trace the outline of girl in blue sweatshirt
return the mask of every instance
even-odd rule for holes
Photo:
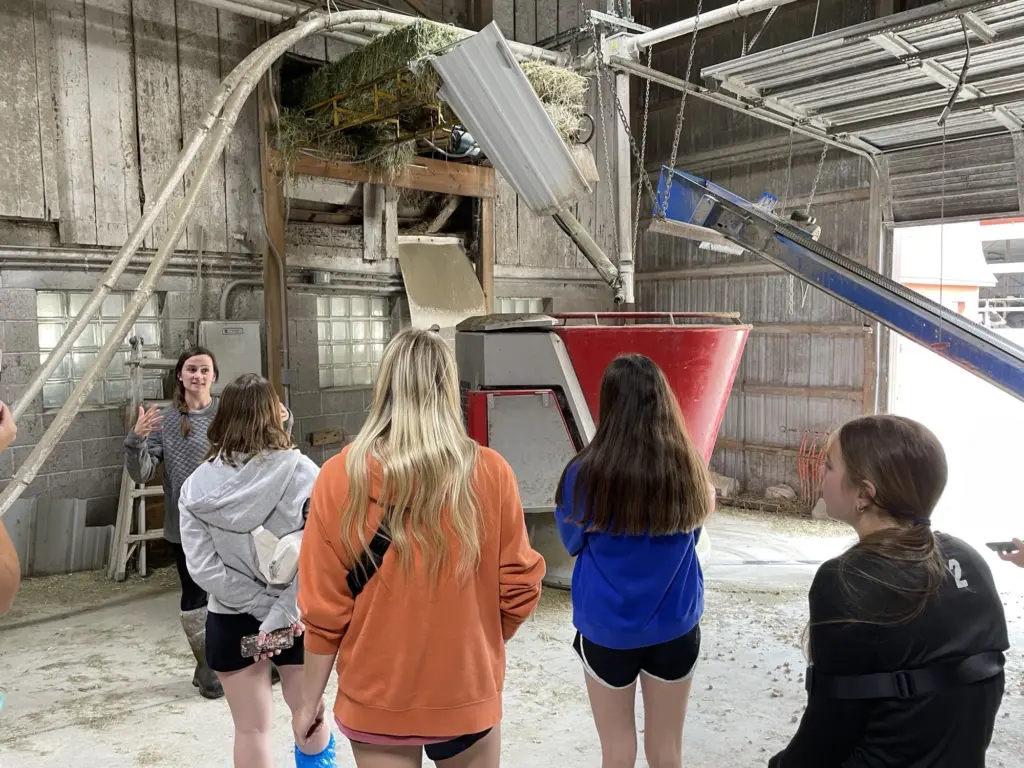
[[[564,470],[556,496],[556,516],[563,544],[576,559],[572,582],[573,621],[577,631],[573,646],[581,660],[603,755],[603,768],[631,767],[636,763],[637,743],[634,710],[637,679],[641,681],[645,712],[644,753],[651,768],[674,768],[682,765],[682,733],[694,669],[701,649],[699,623],[703,610],[703,579],[694,546],[701,526],[714,509],[714,494],[705,462],[687,435],[678,403],[661,369],[645,355],[629,355],[616,358],[604,373],[600,394],[599,425],[594,439]]]

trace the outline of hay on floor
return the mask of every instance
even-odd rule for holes
[[[383,78],[392,86],[394,73],[403,72],[402,102],[397,117],[408,130],[426,130],[435,124],[436,114],[426,106],[436,103],[440,79],[433,67],[424,64],[431,58],[440,55],[464,37],[464,32],[452,26],[426,21],[418,21],[377,38],[339,61],[327,65],[298,83],[299,102],[303,109],[282,110],[278,135],[279,148],[287,159],[304,150],[331,159],[364,163],[385,178],[393,178],[412,160],[417,150],[417,141],[396,142],[395,125],[385,123],[357,126],[341,131],[332,131],[330,107],[310,112],[309,108],[326,101],[337,95],[352,92],[345,102],[346,109],[371,111],[373,100],[372,89],[354,90]],[[540,62],[531,61],[523,64],[523,70],[559,133],[568,142],[575,141],[586,102],[588,81],[576,72]],[[441,104],[443,115],[454,117],[447,105]]]

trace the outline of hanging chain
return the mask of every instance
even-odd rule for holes
[[[782,213],[788,210],[791,188],[794,133],[791,129],[790,133],[785,194],[783,200]],[[787,282],[787,310],[788,316],[792,317],[795,313],[795,279],[791,272]]]
[[[638,149],[626,115],[614,87],[614,79],[609,67],[605,65],[603,48],[595,25],[585,9],[581,0],[581,10],[585,15],[586,25],[591,32],[594,41],[598,75],[598,95],[602,135],[604,139],[604,149],[609,186],[612,179],[610,154],[608,144],[602,93],[605,83],[609,87],[618,115],[630,144],[630,149],[639,169],[639,176],[653,201],[657,197],[649,177],[644,168],[644,161]],[[613,235],[618,243],[618,230],[617,217],[613,215]],[[645,134],[647,119],[647,104],[645,108]],[[649,49],[648,62],[651,54]],[[639,219],[637,216],[637,227]]]
[[[650,187],[650,182],[645,165],[649,110],[649,104],[651,85],[650,79],[645,78],[645,92],[642,133],[640,153],[638,161],[638,173],[641,181],[646,178]],[[636,207],[633,224],[632,251],[635,260],[641,206],[643,198],[643,189],[637,188],[637,194]],[[653,53],[653,45],[647,48],[647,67],[651,68]]]
[[[817,166],[816,173],[809,196],[806,208],[806,213],[809,218],[812,206],[822,174],[824,162],[829,148],[829,144],[824,144]]]
[[[684,90],[681,99],[676,121],[672,150],[669,165],[670,169],[674,171],[676,163],[688,90]],[[702,8],[703,0],[698,0],[687,65],[684,80],[688,86],[690,80],[695,53],[697,36]],[[665,196],[661,209],[661,215],[664,216],[667,212],[672,186],[673,176],[670,172],[666,183]]]

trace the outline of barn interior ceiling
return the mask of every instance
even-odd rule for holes
[[[894,152],[948,141],[1021,131],[1024,126],[1024,91],[1019,74],[1024,66],[1024,1],[1007,2],[947,2],[888,17],[708,67],[701,72],[710,91],[725,93],[780,120],[803,124],[859,153]]]

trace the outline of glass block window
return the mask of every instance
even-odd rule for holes
[[[319,379],[321,388],[356,386],[368,386],[373,383],[387,342],[391,336],[391,324],[387,298],[379,297],[330,295],[318,297],[317,312],[317,334],[319,365]]]
[[[545,303],[544,299],[538,298],[525,298],[495,297],[495,312],[498,314],[539,314],[545,311],[544,305]]]
[[[105,299],[100,310],[74,344],[71,351],[59,364],[43,387],[43,404],[45,409],[60,408],[95,360],[98,352],[109,336],[129,300],[129,294],[113,293]],[[103,379],[95,386],[87,402],[96,405],[120,405],[129,399],[129,338],[136,334],[144,339],[144,356],[160,358],[160,331],[157,298],[152,296],[134,326],[123,340]],[[90,293],[67,291],[38,291],[37,296],[37,319],[41,363],[56,345],[64,331],[85,303]],[[163,372],[159,370],[146,370],[143,385],[143,396],[147,399],[163,399]]]

